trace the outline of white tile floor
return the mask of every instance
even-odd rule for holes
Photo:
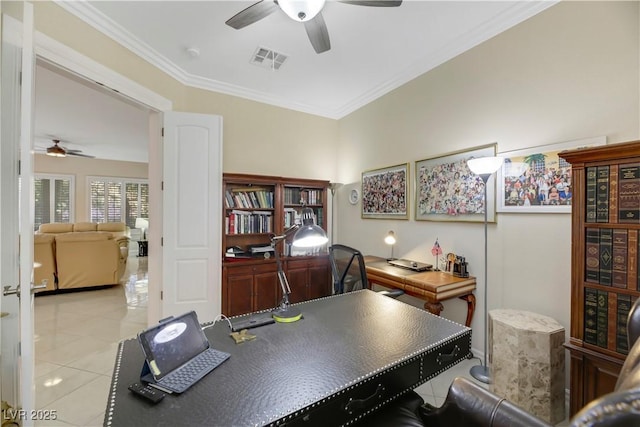
[[[119,340],[132,337],[147,326],[147,258],[130,257],[128,261],[127,282],[110,288],[41,296],[35,297],[36,409],[56,410],[57,421],[38,422],[36,426],[56,427],[61,426],[102,426],[114,362]],[[436,406],[442,405],[450,384],[456,376],[471,378],[469,371],[472,366],[479,363],[477,359],[464,361],[416,389],[426,402]]]
[[[35,297],[36,409],[56,410],[57,421],[37,422],[36,426],[102,426],[118,342],[123,339],[133,337],[147,325],[147,258],[134,257],[129,258],[125,276],[127,280],[121,285],[107,288],[40,296]]]

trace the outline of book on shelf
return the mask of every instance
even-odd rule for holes
[[[600,248],[599,250],[600,238],[599,229],[595,228],[586,228],[585,245],[586,245],[585,256],[585,280],[589,282],[598,283],[600,282],[599,268]]]
[[[243,190],[236,188],[233,189],[227,189],[225,192],[225,204],[226,208],[235,209],[233,208],[250,209],[273,209],[273,191],[265,190],[261,189]]]
[[[607,349],[611,351],[616,351],[616,347],[617,325],[615,321],[609,321],[609,314],[613,318],[617,312],[617,298],[619,294],[615,292],[608,292],[608,297],[607,328]]]
[[[609,222],[609,166],[597,166],[597,177],[596,200],[596,222],[601,222],[605,223]]]
[[[593,167],[586,167],[585,194],[585,222],[590,223],[596,223],[596,208],[597,204],[596,200],[597,188],[597,167],[593,166]]]
[[[613,229],[603,228],[600,231],[600,242],[599,247],[600,251],[599,268],[600,284],[606,286],[612,286],[612,251]]]
[[[607,348],[608,346],[608,292],[603,290],[597,290],[597,318],[596,322],[597,326],[597,339],[596,339],[598,347]]]
[[[621,223],[627,223],[640,224],[640,164],[627,164],[619,166],[618,195],[618,221]]]
[[[257,244],[253,245],[248,245],[249,250],[252,254],[256,254],[268,252],[273,252],[274,248],[269,244]]]
[[[273,231],[273,219],[271,211],[250,211],[234,210],[229,213],[225,222],[226,234],[238,234],[261,233],[269,233]]]
[[[612,234],[613,238],[612,249],[612,287],[627,289],[627,244],[628,235],[626,229],[614,229]]]
[[[585,343],[588,343],[593,345],[597,345],[597,315],[598,297],[596,289],[586,287],[584,290],[584,335],[583,339]]]
[[[616,325],[616,346],[615,350],[620,353],[627,354],[629,349],[628,345],[627,330],[627,321],[631,306],[631,295],[619,294],[617,296]]]
[[[618,165],[613,164],[609,166],[609,209],[608,222],[611,224],[618,224]]]
[[[628,229],[628,252],[627,275],[627,288],[631,290],[638,290],[637,283],[638,285],[638,248],[639,250],[638,241],[638,230],[632,229]]]

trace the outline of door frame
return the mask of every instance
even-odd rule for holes
[[[65,45],[35,30],[34,39],[34,47],[36,58],[43,60],[88,80],[97,82],[121,95],[147,107],[152,111],[149,118],[149,133],[148,150],[149,154],[148,171],[149,193],[150,202],[149,222],[158,226],[150,227],[148,239],[152,242],[161,242],[163,221],[162,210],[162,138],[161,130],[163,120],[162,113],[174,110],[172,101],[93,60]],[[155,245],[160,250],[150,253],[148,264],[149,283],[148,294],[147,320],[149,325],[155,323],[162,318],[162,310],[161,291],[163,287],[162,276],[162,247],[159,243]]]

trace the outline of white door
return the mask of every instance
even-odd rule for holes
[[[0,300],[0,306],[3,316],[1,320],[1,398],[13,407],[2,415],[21,420],[24,426],[33,426],[34,394],[33,312],[33,298],[31,284],[33,269],[33,168],[32,141],[32,107],[34,62],[33,47],[33,4],[26,2],[1,2],[2,21],[2,64],[0,86],[2,103],[0,107],[1,122],[0,157],[0,242],[2,253],[0,268],[0,282],[4,287]]]
[[[222,117],[188,113],[169,112],[164,114],[163,165],[163,178],[162,283],[162,294],[163,318],[195,309],[201,322],[213,320],[221,311],[221,271],[222,191]],[[151,256],[154,242],[150,243]]]

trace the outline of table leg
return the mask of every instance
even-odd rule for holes
[[[476,300],[474,295],[472,294],[467,294],[469,295],[465,295],[458,297],[461,299],[466,301],[468,306],[468,310],[466,319],[465,326],[470,327],[473,316],[475,310]]]
[[[424,308],[434,315],[438,315],[439,316],[442,311],[444,307],[443,307],[442,303],[438,302],[435,303],[428,301],[424,303]]]

